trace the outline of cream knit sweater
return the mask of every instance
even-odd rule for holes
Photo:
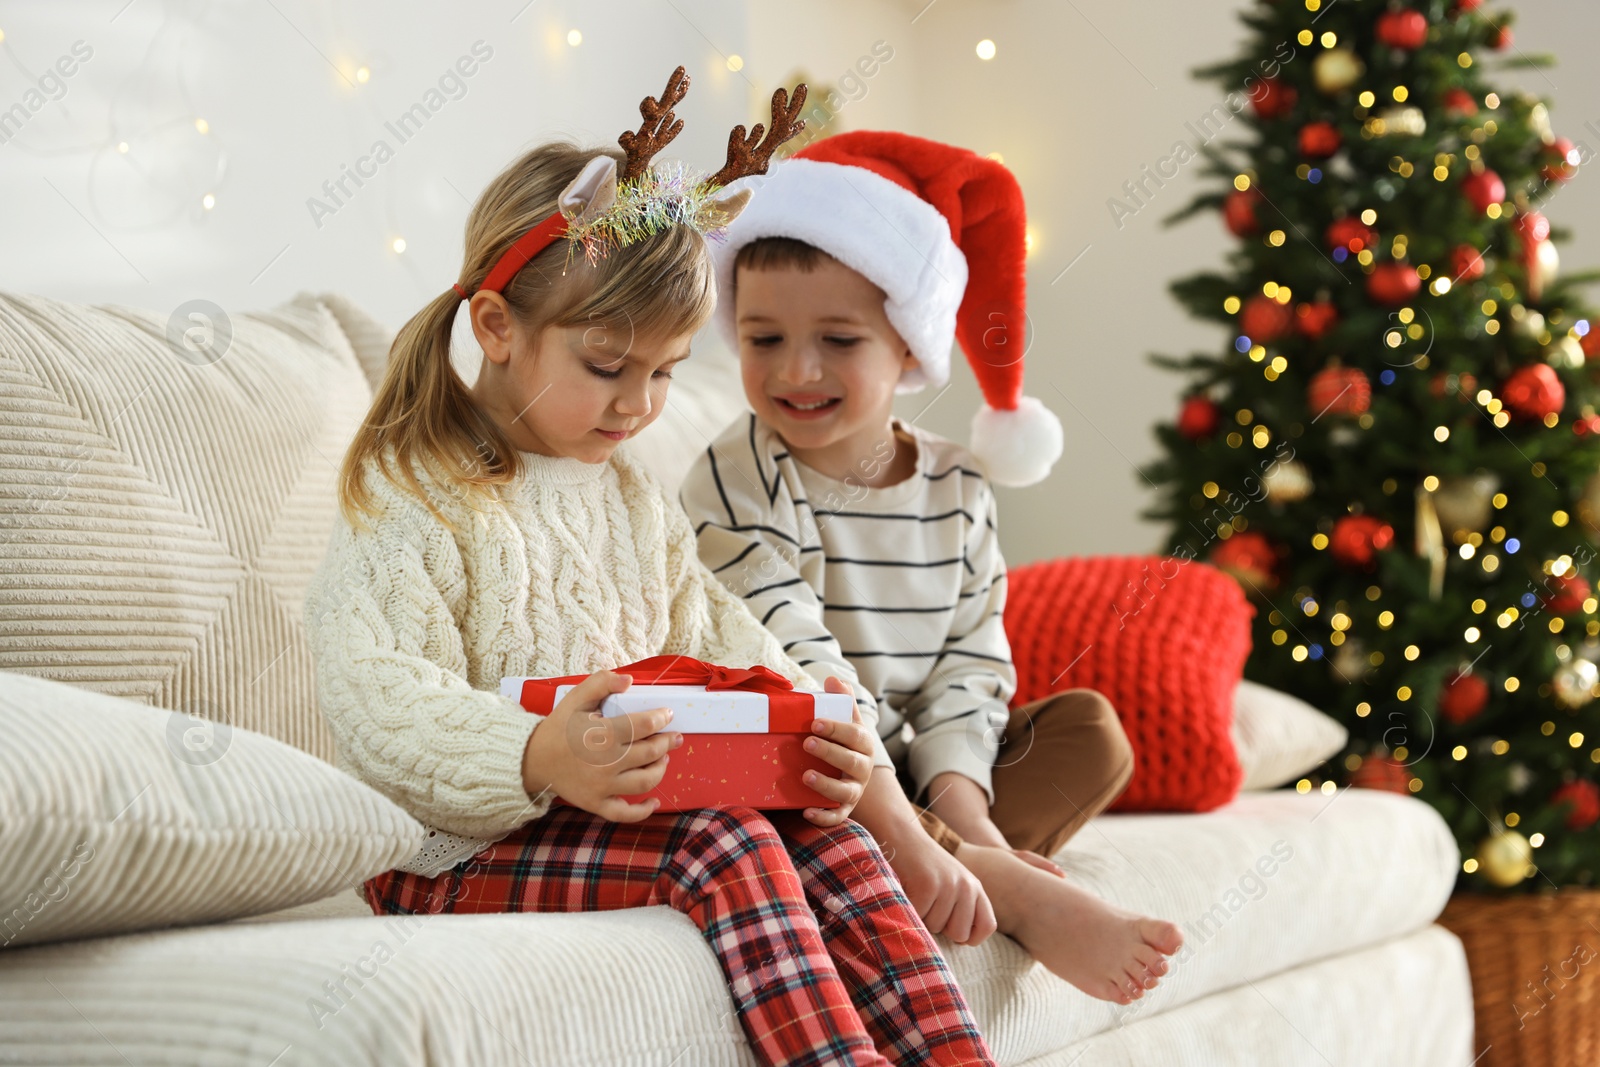
[[[470,508],[457,491],[419,473],[437,506],[458,524],[454,534],[419,499],[368,468],[377,511],[361,530],[339,520],[326,557],[310,584],[304,612],[316,666],[319,702],[337,743],[339,766],[401,805],[432,831],[421,853],[399,869],[436,875],[549,810],[551,796],[530,797],[521,783],[523,750],[540,719],[497,693],[501,677],[585,674],[659,654],[682,654],[730,666],[767,665],[806,689],[818,688],[810,675],[786,655],[774,636],[699,562],[695,536],[681,508],[622,445],[605,464],[522,452],[523,473],[489,504]]]

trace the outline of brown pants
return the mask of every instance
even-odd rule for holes
[[[1096,690],[1075,687],[1011,710],[993,770],[991,818],[1011,846],[1050,857],[1090,819],[1110,805],[1123,792],[1133,772],[1133,753],[1111,702]],[[926,796],[913,796],[922,824],[932,838],[953,854],[963,839],[923,805]],[[915,787],[902,772],[901,779],[911,796]]]

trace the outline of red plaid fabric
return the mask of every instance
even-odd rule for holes
[[[636,823],[611,822],[579,808],[557,808],[435,878],[391,870],[364,883],[367,900],[377,914],[493,912],[574,912],[667,904],[691,917],[720,961],[744,1031],[760,1063],[776,1066],[994,1064],[945,961],[868,832],[852,821],[833,829],[816,828],[796,812],[761,813],[736,807],[656,814]]]

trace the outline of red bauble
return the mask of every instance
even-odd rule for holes
[[[1329,226],[1324,236],[1330,251],[1343,247],[1353,253],[1375,246],[1378,236],[1377,232],[1353,216],[1346,216],[1335,220]]]
[[[1199,441],[1212,435],[1216,430],[1220,422],[1221,413],[1219,406],[1207,397],[1200,395],[1194,395],[1185,399],[1181,407],[1177,422],[1177,428],[1184,437],[1192,441]]]
[[[1220,570],[1233,576],[1248,590],[1273,588],[1277,583],[1278,554],[1271,542],[1264,534],[1248,531],[1234,534],[1216,545],[1209,555],[1209,561]]]
[[[1380,790],[1409,795],[1409,783],[1412,775],[1406,766],[1389,756],[1372,756],[1364,759],[1358,768],[1350,775],[1348,783],[1351,787]]]
[[[1394,48],[1415,51],[1425,43],[1428,27],[1427,19],[1421,12],[1413,10],[1388,11],[1378,18],[1375,29],[1377,39]]]
[[[1542,362],[1519,367],[1502,385],[1500,393],[1505,405],[1514,415],[1531,420],[1542,420],[1549,414],[1559,412],[1564,405],[1565,391],[1560,378],[1552,367]]]
[[[1546,609],[1555,615],[1568,615],[1582,610],[1584,602],[1592,595],[1590,584],[1583,578],[1575,574],[1566,574],[1552,579],[1545,584],[1548,592],[1544,599]]]
[[[1264,344],[1277,340],[1288,333],[1293,321],[1293,314],[1287,305],[1264,295],[1258,294],[1246,300],[1238,316],[1238,328],[1240,333],[1250,338],[1252,342]]]
[[[1336,366],[1330,366],[1318,372],[1312,379],[1308,388],[1308,407],[1315,417],[1327,413],[1342,415],[1357,416],[1367,411],[1370,405],[1371,388],[1367,376],[1359,369]]]
[[[1571,808],[1565,820],[1568,829],[1578,831],[1586,829],[1600,821],[1600,787],[1590,780],[1581,779],[1561,785],[1550,797],[1552,805],[1570,804]]]
[[[1457,13],[1467,13],[1477,9],[1481,4],[1483,0],[1456,0],[1455,9]]]
[[[1480,172],[1467,175],[1462,184],[1462,192],[1478,211],[1483,212],[1491,205],[1502,202],[1506,195],[1506,188],[1503,181],[1497,173],[1491,170],[1486,169]]]
[[[1458,88],[1454,88],[1447,91],[1442,98],[1442,102],[1447,114],[1452,116],[1467,117],[1475,116],[1478,112],[1478,106],[1476,100],[1465,90]]]
[[[1572,427],[1575,435],[1581,437],[1592,435],[1600,435],[1600,415],[1588,415],[1575,420]]]
[[[1513,34],[1510,27],[1505,24],[1496,29],[1490,40],[1490,45],[1494,50],[1503,51],[1511,46],[1513,39]]]
[[[1589,331],[1580,340],[1580,346],[1586,358],[1592,360],[1600,357],[1600,321],[1590,323]]]
[[[1438,708],[1444,718],[1455,724],[1462,724],[1476,717],[1486,705],[1489,694],[1489,685],[1481,674],[1452,672],[1442,683],[1438,697]]]
[[[1421,281],[1414,267],[1406,263],[1390,262],[1376,265],[1366,279],[1367,294],[1378,303],[1391,306],[1398,306],[1405,303],[1417,295],[1421,287]]]
[[[1322,337],[1338,323],[1339,316],[1335,305],[1328,301],[1320,301],[1316,303],[1302,303],[1297,306],[1295,313],[1295,328],[1305,337],[1316,340]]]
[[[1264,119],[1276,119],[1288,114],[1293,108],[1297,100],[1297,90],[1292,86],[1284,85],[1277,77],[1263,79],[1259,84],[1258,91],[1251,99],[1257,115]]]
[[[1298,140],[1300,153],[1308,158],[1321,159],[1333,155],[1340,147],[1342,139],[1338,129],[1329,122],[1319,120],[1304,125],[1299,132]]]
[[[1251,235],[1259,230],[1259,222],[1256,215],[1256,207],[1261,195],[1253,188],[1245,190],[1236,190],[1227,195],[1222,206],[1223,219],[1228,230],[1236,236],[1243,237]]]
[[[1375,565],[1377,553],[1390,547],[1394,539],[1394,528],[1374,515],[1344,515],[1336,520],[1329,541],[1330,552],[1338,562],[1348,567],[1370,569]]]
[[[1483,276],[1485,272],[1485,265],[1482,253],[1471,244],[1460,244],[1452,251],[1452,266],[1456,283],[1475,280]]]
[[[1580,156],[1576,147],[1568,138],[1560,137],[1544,147],[1541,153],[1546,162],[1541,169],[1541,175],[1549,182],[1566,182],[1576,175],[1580,160]]]

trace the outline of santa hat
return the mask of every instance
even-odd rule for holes
[[[736,255],[744,245],[764,237],[789,237],[815,246],[884,289],[886,315],[921,364],[903,374],[895,392],[907,393],[948,382],[951,343],[958,338],[986,401],[973,419],[970,449],[996,484],[1020,486],[1042,481],[1062,451],[1063,433],[1057,417],[1036,398],[1022,395],[1023,361],[1026,346],[1025,285],[1025,211],[1020,187],[1004,165],[962,148],[894,132],[856,131],[823,138],[747,182],[757,192],[712,247],[720,292],[732,296]],[[718,326],[729,345],[737,349],[733,299],[723,299],[715,312]]]

